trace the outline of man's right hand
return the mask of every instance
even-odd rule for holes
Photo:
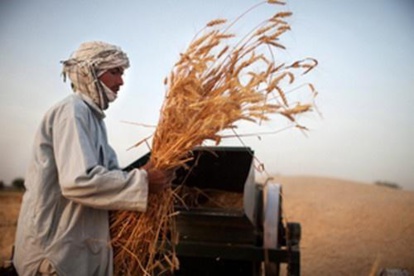
[[[145,170],[146,170],[148,178],[149,186],[149,193],[159,193],[171,187],[171,183],[173,179],[174,175],[174,170],[167,170],[169,171],[161,170],[155,168],[151,161],[150,161],[141,168]]]

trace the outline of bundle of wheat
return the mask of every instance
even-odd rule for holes
[[[285,49],[279,40],[280,36],[291,28],[285,19],[290,16],[291,12],[279,12],[270,18],[264,21],[241,39],[229,32],[230,27],[244,15],[227,25],[227,20],[221,19],[210,21],[184,52],[165,81],[167,92],[156,131],[152,140],[151,160],[157,168],[164,169],[176,168],[183,165],[192,158],[191,151],[195,146],[202,145],[204,141],[211,140],[219,144],[222,137],[220,133],[226,129],[235,129],[235,123],[241,120],[256,122],[269,119],[269,114],[279,114],[291,121],[293,125],[304,129],[296,120],[296,115],[313,110],[313,102],[302,103],[300,102],[290,103],[282,83],[293,84],[298,74],[306,74],[318,64],[316,60],[308,58],[288,64],[277,62],[274,57],[273,49]],[[174,246],[173,204],[174,192],[170,190],[159,196],[153,196],[148,199],[149,205],[146,213],[122,212],[115,212],[111,218],[111,232],[113,239],[112,243],[114,250],[115,273],[129,275],[149,275],[170,269],[178,269],[178,261],[174,253]],[[313,98],[316,92],[312,84],[305,84]],[[269,0],[259,4],[283,4],[279,1]]]

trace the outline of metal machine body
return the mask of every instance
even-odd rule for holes
[[[242,147],[199,147],[192,152],[194,159],[187,163],[187,168],[181,168],[176,172],[177,176],[174,185],[183,185],[204,191],[217,190],[239,194],[243,202],[242,207],[237,209],[231,208],[223,208],[176,206],[176,224],[179,240],[175,250],[180,263],[180,268],[173,275],[279,275],[280,267],[283,263],[287,264],[288,275],[300,275],[300,223],[284,223],[281,214],[281,188],[278,184],[269,182],[262,185],[255,182],[253,163],[254,153],[250,148]],[[138,167],[136,162],[132,167]]]

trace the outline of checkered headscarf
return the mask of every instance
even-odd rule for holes
[[[110,100],[105,92],[105,88],[102,82],[99,81],[98,77],[108,70],[114,68],[121,67],[125,69],[129,67],[129,60],[126,54],[119,47],[104,42],[96,41],[84,43],[74,52],[68,60],[62,61],[63,65],[63,69],[62,73],[65,81],[67,75],[71,81],[74,91],[77,91],[90,97],[95,104],[102,110],[106,109]]]

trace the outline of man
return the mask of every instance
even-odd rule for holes
[[[86,42],[69,59],[63,62],[63,75],[71,80],[74,93],[50,109],[44,117],[35,138],[32,158],[25,180],[26,191],[23,198],[16,235],[14,264],[19,275],[111,275],[113,263],[110,243],[108,210],[129,210],[145,212],[149,193],[157,193],[169,187],[172,173],[157,170],[150,164],[127,173],[119,169],[115,153],[108,143],[104,122],[105,112],[110,102],[116,99],[120,87],[123,83],[122,75],[125,69],[129,67],[129,61],[126,55],[119,47],[102,42]]]

